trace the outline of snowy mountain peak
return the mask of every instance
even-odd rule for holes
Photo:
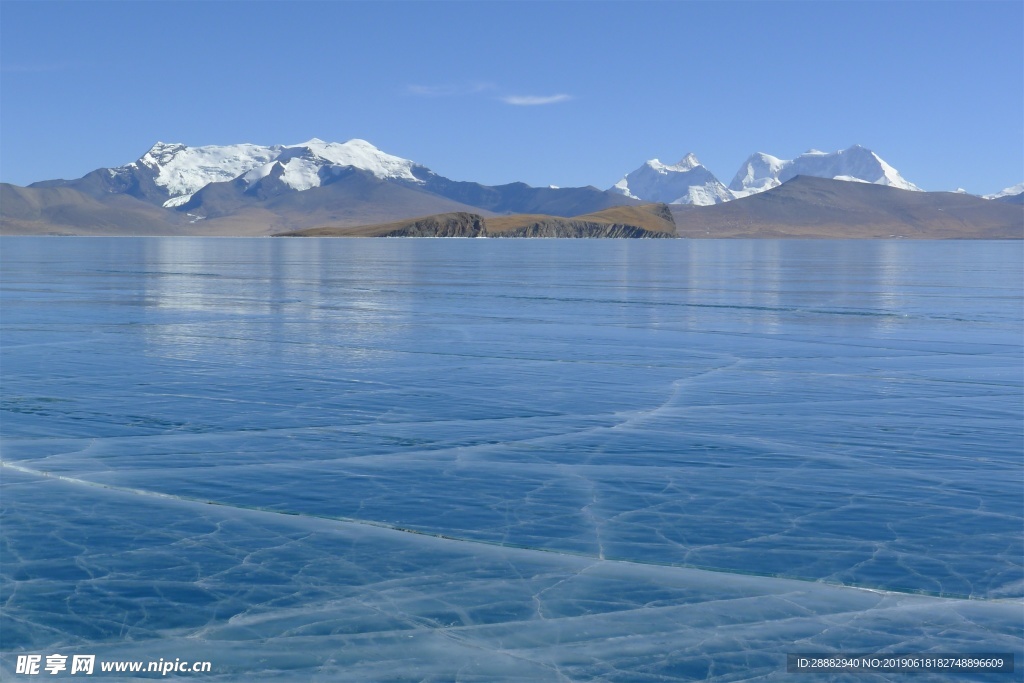
[[[676,169],[683,170],[691,170],[701,165],[701,164],[694,153],[690,152],[679,162],[675,166]]]
[[[657,159],[651,159],[639,168],[628,174],[609,190],[638,200],[682,204],[709,205],[731,200],[733,197],[729,190],[702,165],[693,153],[689,153],[676,165],[666,165]]]
[[[363,139],[357,138],[353,138],[342,144],[353,147],[369,149],[377,151],[381,151],[371,143]]]
[[[779,185],[778,176],[785,164],[789,163],[778,158],[761,152],[751,155],[737,173],[728,187],[737,197],[745,196],[770,189]]]
[[[139,163],[152,166],[168,163],[177,153],[185,149],[185,145],[178,143],[166,143],[157,141],[139,160]]]
[[[770,189],[798,175],[804,175],[885,185],[906,190],[919,191],[919,188],[902,177],[899,172],[871,150],[859,145],[854,145],[847,149],[829,153],[813,149],[792,160],[783,160],[761,153],[752,155],[737,173],[729,187],[736,196],[745,196]]]
[[[1005,188],[999,192],[987,195],[983,195],[985,199],[999,199],[1005,197],[1015,196],[1024,193],[1024,181],[1013,186]]]
[[[360,139],[353,139],[343,143],[326,142],[315,139],[285,149],[298,151],[307,150],[315,156],[318,166],[350,166],[371,172],[377,177],[383,179],[400,179],[418,182],[411,169],[415,165],[412,161],[385,153],[367,141]]]
[[[677,164],[673,165],[665,164],[656,158],[646,161],[645,165],[654,171],[663,175],[675,172],[683,172],[690,171],[702,165],[694,154],[690,152],[680,160]]]

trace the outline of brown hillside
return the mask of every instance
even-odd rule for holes
[[[97,199],[72,188],[60,187],[29,188],[0,183],[0,233],[8,235],[178,235],[187,234],[189,227],[184,217],[151,205],[127,195],[111,195]]]
[[[475,237],[484,232],[484,218],[477,214],[466,212],[451,212],[391,222],[356,226],[330,226],[280,233],[275,236],[286,237],[377,237],[400,236],[463,237]]]
[[[524,214],[485,218],[475,213],[459,212],[432,215],[403,221],[356,226],[331,226],[281,233],[277,236],[420,236],[443,237],[591,237],[620,238],[673,237],[675,232],[671,213],[663,203],[639,206],[620,206],[573,218],[566,218],[536,214]]]
[[[679,236],[697,238],[889,238],[896,237],[922,239],[1019,239],[1024,237],[1024,206],[1002,203],[956,193],[914,192],[870,184],[799,176],[774,189],[723,204],[703,207],[672,206]]]

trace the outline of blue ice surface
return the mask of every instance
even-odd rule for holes
[[[0,241],[0,376],[2,383],[0,673],[11,673],[17,653],[94,653],[100,659],[206,659],[214,665],[206,680],[626,681],[787,679],[786,652],[1009,652],[1024,664],[1024,252],[1011,242],[5,238]],[[900,674],[858,674],[848,680],[894,680]],[[1006,674],[959,676],[957,680],[1008,680]],[[801,680],[848,679],[800,674]]]

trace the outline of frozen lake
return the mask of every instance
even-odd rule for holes
[[[210,660],[208,680],[441,681],[894,680],[901,674],[813,676],[786,673],[786,652],[1015,652],[1018,675],[1024,661],[1024,250],[1010,242],[6,238],[0,240],[2,439],[0,673],[13,675],[17,653],[95,654],[98,660]],[[958,680],[1010,680],[1008,674],[958,675]],[[915,674],[915,681],[946,680],[948,675]]]

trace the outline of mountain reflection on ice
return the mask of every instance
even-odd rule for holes
[[[106,659],[207,659],[215,680],[782,680],[787,652],[1003,652],[1024,653],[1024,476],[1022,472],[1022,254],[999,243],[580,241],[178,239],[4,239],[2,245],[3,505],[1,672],[12,673],[16,653],[91,653]]]

